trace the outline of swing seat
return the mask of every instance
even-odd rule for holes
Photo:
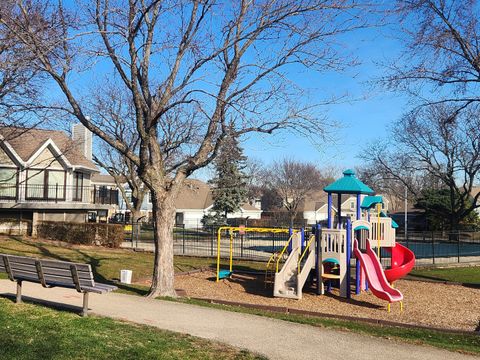
[[[232,271],[226,270],[220,270],[219,273],[218,278],[221,279],[230,278],[233,273]]]

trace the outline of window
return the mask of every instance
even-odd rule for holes
[[[350,203],[350,208],[353,209],[355,208],[355,204],[352,200]]]
[[[27,184],[26,199],[40,199],[65,200],[65,172],[61,170],[27,170]]]
[[[44,198],[45,184],[45,170],[27,170],[27,187],[26,198]]]
[[[0,198],[6,199],[8,198],[15,199],[17,196],[17,169],[9,168],[0,168]]]
[[[46,170],[47,180],[47,184],[48,188],[47,193],[47,198],[52,199],[65,199],[65,171],[60,171]]]
[[[83,197],[83,173],[75,172],[74,173],[73,193],[73,201],[82,201]]]

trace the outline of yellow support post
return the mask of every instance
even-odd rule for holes
[[[403,301],[400,301],[400,311],[403,312]]]
[[[230,259],[229,268],[230,272],[232,272],[233,260],[233,230],[230,230]]]
[[[390,313],[391,309],[391,305],[392,304],[388,303],[387,308],[387,312]]]
[[[220,263],[220,249],[221,233],[221,229],[220,227],[217,233],[217,267],[216,282],[219,282]]]

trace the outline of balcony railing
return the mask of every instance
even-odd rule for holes
[[[102,186],[84,186],[80,187],[60,185],[22,184],[18,185],[4,184],[0,184],[0,201],[31,202],[45,202],[54,203],[67,202],[95,204],[118,205],[118,190],[109,189]]]

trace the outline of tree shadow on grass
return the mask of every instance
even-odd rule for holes
[[[63,256],[51,251],[41,242],[33,242],[27,241],[21,238],[13,238],[18,242],[37,249],[39,253],[32,254],[32,256],[37,256],[61,261],[86,263],[91,265],[92,271],[95,281],[106,284],[117,286],[119,289],[142,296],[147,294],[147,290],[123,284],[118,281],[114,281],[114,279],[109,279],[105,277],[98,271],[102,261],[109,259],[105,257],[93,256],[79,249],[68,247],[68,250],[79,255],[74,258]],[[55,247],[61,249],[65,249],[65,247],[52,244],[49,244],[49,247]]]
[[[88,265],[89,263],[91,267],[95,281],[106,284],[113,285],[117,286],[119,289],[134,293],[143,296],[149,292],[147,290],[134,287],[127,284],[120,283],[120,282],[113,279],[109,279],[103,276],[98,270],[101,265],[102,260],[108,260],[108,258],[104,258],[96,257],[90,255],[78,249],[71,249],[84,257]]]
[[[82,304],[81,305],[82,300],[80,299],[80,303],[78,306],[59,302],[30,297],[31,296],[22,295],[22,303],[24,303],[44,306],[44,307],[63,312],[68,313],[78,313],[80,314],[83,309]],[[16,295],[12,293],[5,293],[1,295],[2,298],[6,298],[14,303],[16,302]],[[76,292],[75,288],[71,290]]]

